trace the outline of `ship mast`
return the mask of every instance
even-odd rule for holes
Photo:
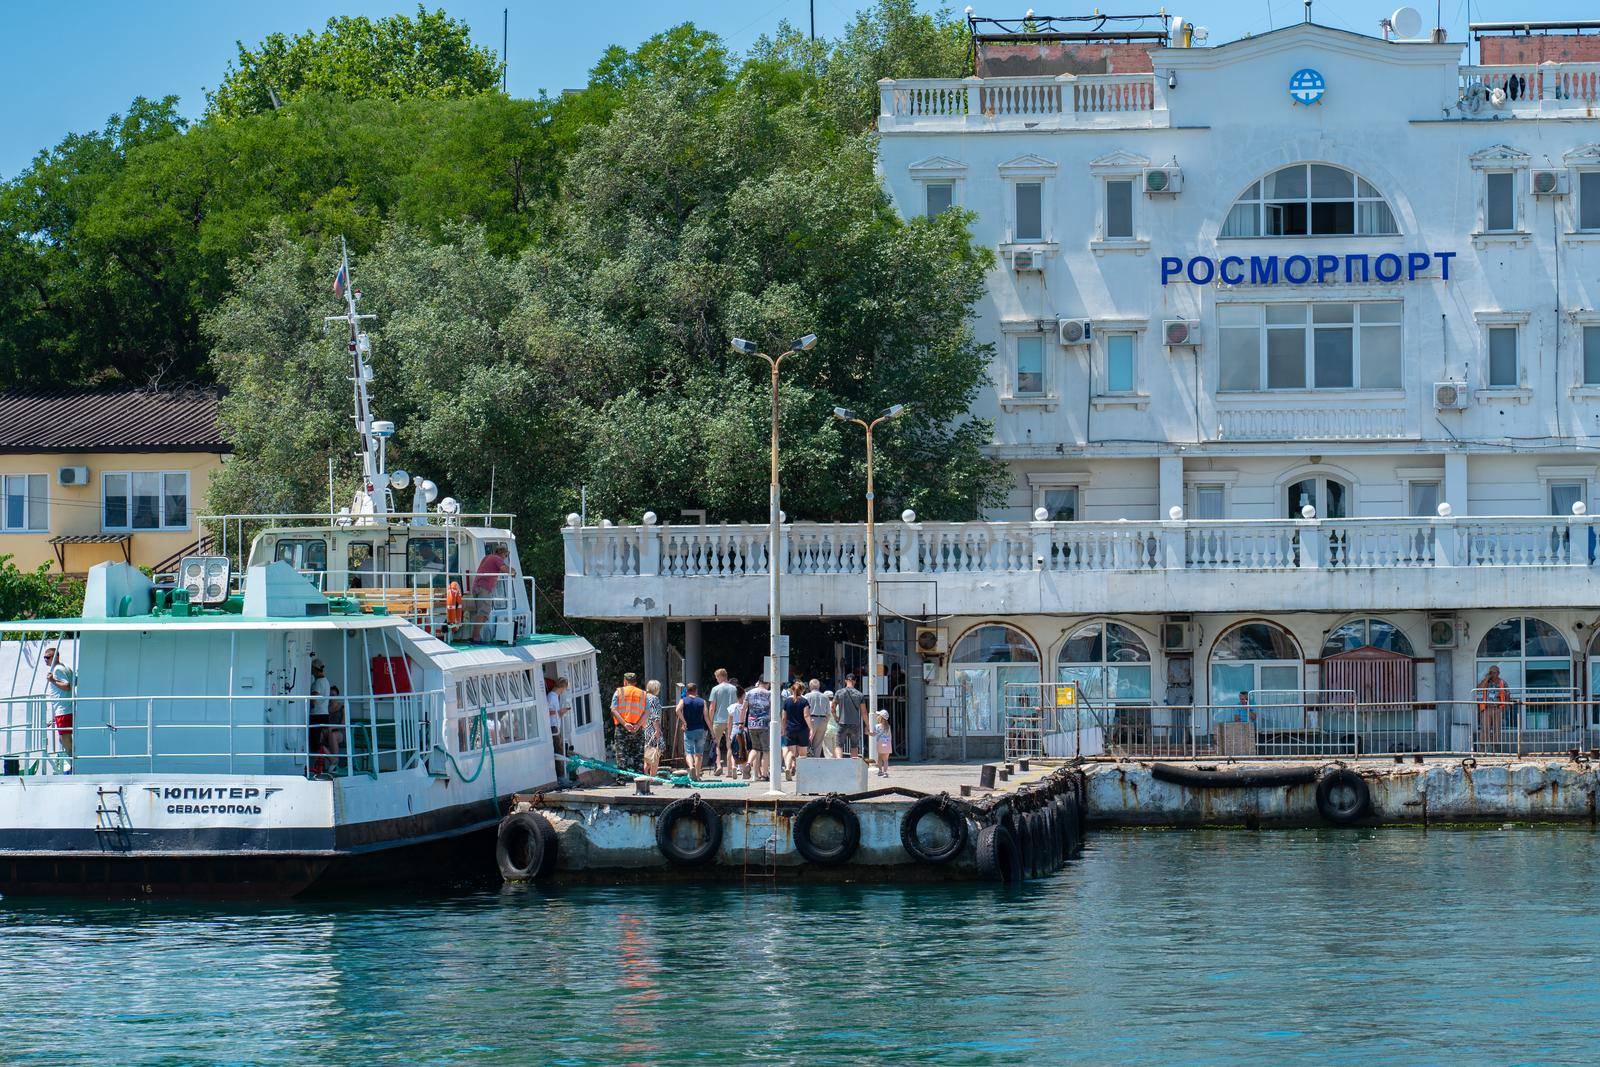
[[[333,283],[334,292],[345,300],[345,314],[325,317],[325,323],[343,322],[348,330],[347,347],[352,363],[354,421],[362,442],[362,481],[354,496],[350,510],[352,515],[379,518],[388,515],[389,477],[386,467],[386,441],[394,432],[393,422],[373,419],[368,388],[373,376],[367,358],[371,352],[370,339],[361,324],[364,320],[376,319],[376,315],[358,313],[357,304],[361,295],[351,284],[347,247],[341,236],[341,263]]]

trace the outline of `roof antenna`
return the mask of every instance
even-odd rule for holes
[[[1309,23],[1312,21],[1312,0],[1304,0],[1304,22]]]

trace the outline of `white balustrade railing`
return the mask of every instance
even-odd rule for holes
[[[1194,570],[1198,571],[1381,570],[1450,567],[1591,567],[1596,565],[1596,517],[1534,516],[1530,517],[1358,518],[1294,520],[1214,520],[1054,522],[879,523],[874,534],[880,574],[1062,573]],[[679,578],[736,578],[767,574],[767,526],[758,524],[581,527],[565,529],[567,575],[600,578],[659,576]],[[785,575],[865,575],[868,550],[865,523],[788,523],[782,527],[779,555]]]
[[[1460,67],[1461,87],[1465,94],[1481,85],[1485,91],[1499,90],[1505,94],[1504,108],[1514,110],[1551,104],[1581,109],[1596,104],[1600,99],[1600,63],[1482,65]],[[1492,113],[1496,108],[1485,102],[1481,107],[1481,112]]]
[[[956,128],[1010,125],[1041,127],[1107,124],[1107,119],[1126,118],[1135,124],[1150,125],[1153,114],[1164,110],[1164,101],[1153,73],[950,79],[880,80],[880,130],[899,127]]]

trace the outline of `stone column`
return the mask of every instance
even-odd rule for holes
[[[1159,491],[1158,518],[1165,519],[1173,506],[1184,507],[1183,456],[1159,456]]]
[[[702,676],[702,621],[697,619],[689,619],[684,622],[683,664],[684,682],[694,682],[700,685],[702,694],[706,692],[707,679]]]
[[[668,641],[666,620],[661,618],[647,618],[642,620],[643,632],[643,647],[640,680],[641,688],[650,678],[659,679],[665,686],[668,666]],[[663,692],[664,704],[668,694]]]
[[[1447,453],[1444,458],[1444,480],[1441,488],[1443,501],[1450,503],[1454,514],[1460,516],[1470,515],[1468,455],[1464,453]]]

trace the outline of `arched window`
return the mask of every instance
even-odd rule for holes
[[[1347,621],[1329,633],[1321,650],[1321,656],[1326,657],[1364,647],[1373,647],[1407,656],[1413,656],[1412,646],[1400,628],[1384,620],[1372,618]]]
[[[1338,478],[1318,475],[1298,480],[1287,487],[1285,495],[1286,517],[1297,519],[1301,517],[1303,507],[1307,505],[1314,507],[1318,518],[1344,518],[1348,516],[1349,486]]]
[[[1281,168],[1251,185],[1233,205],[1221,229],[1221,237],[1277,237],[1349,235],[1394,235],[1399,233],[1394,213],[1381,194],[1365,180],[1343,168],[1326,164],[1300,163]]]
[[[1095,621],[1081,627],[1068,636],[1058,655],[1058,681],[1076,682],[1087,699],[1093,704],[1148,704],[1151,699],[1152,674],[1151,659],[1147,646],[1135,631],[1119,623]]]
[[[1297,698],[1301,689],[1302,667],[1301,654],[1291,635],[1281,627],[1267,622],[1250,622],[1236,626],[1219,637],[1212,651],[1210,671],[1210,697],[1212,705],[1273,704]]]
[[[1513,695],[1543,693],[1550,696],[1571,691],[1572,671],[1570,646],[1558,629],[1542,620],[1532,617],[1506,619],[1486,632],[1480,642],[1477,652],[1477,687],[1482,688],[1491,667],[1498,668],[1498,674]]]
[[[972,628],[957,641],[951,657],[951,676],[958,686],[966,734],[998,734],[1004,729],[1000,710],[1004,707],[1008,685],[1015,683],[1038,683],[1042,681],[1039,653],[1033,642],[1018,629],[1004,624],[988,623]]]

